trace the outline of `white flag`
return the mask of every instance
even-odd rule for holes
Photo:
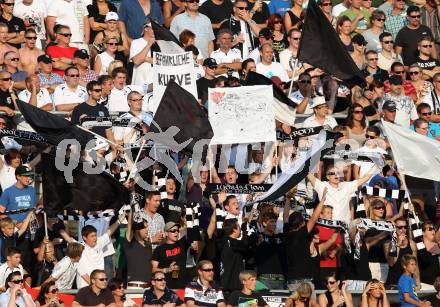
[[[384,129],[391,147],[396,164],[400,173],[414,177],[427,179],[436,181],[440,181],[440,142],[417,133],[411,130],[388,122],[382,121]]]

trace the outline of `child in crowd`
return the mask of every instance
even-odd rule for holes
[[[5,251],[10,247],[16,247],[18,243],[17,242],[20,237],[24,234],[29,224],[32,217],[33,212],[31,210],[21,224],[16,225],[12,219],[8,217],[6,217],[0,220],[0,263],[4,263],[6,260],[6,255]]]
[[[414,256],[409,254],[405,254],[402,258],[401,262],[404,272],[401,276],[399,280],[398,285],[399,295],[402,307],[415,307],[413,306],[427,307],[431,306],[431,302],[424,302],[420,300],[417,296],[416,291],[416,284],[415,280],[413,276],[417,270],[417,260]]]
[[[0,292],[4,292],[6,289],[6,284],[5,286],[6,279],[9,274],[13,272],[20,272],[21,276],[23,276],[28,273],[23,269],[23,268],[21,264],[21,250],[15,247],[9,247],[6,251],[5,253],[6,257],[6,262],[1,265],[0,268]]]

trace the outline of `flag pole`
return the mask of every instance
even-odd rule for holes
[[[132,171],[136,165],[140,157],[140,155],[146,143],[146,139],[144,137],[143,140],[139,149],[139,151],[137,155],[133,164],[130,169],[130,173],[129,176],[126,181],[130,180],[133,176],[134,176]]]
[[[47,215],[45,211],[43,210],[44,227],[45,233],[45,237],[49,238],[48,237],[48,228]]]
[[[290,84],[289,91],[287,96],[289,97],[292,91],[294,78],[296,77],[298,62],[298,58],[296,58],[294,64],[294,66],[292,72],[292,76]],[[292,64],[292,59],[291,62]]]
[[[79,125],[77,125],[75,126],[82,130],[90,133],[97,137],[106,141],[110,144],[115,145],[113,146],[118,146],[117,144],[98,134]]]

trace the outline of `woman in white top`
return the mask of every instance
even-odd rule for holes
[[[118,48],[118,42],[116,38],[114,37],[107,37],[104,41],[105,51],[97,55],[95,59],[94,67],[94,71],[98,73],[99,75],[103,75],[108,74],[108,68],[110,63],[115,60],[115,54]]]
[[[10,149],[0,161],[0,185],[3,192],[9,187],[15,184],[16,180],[15,175],[15,169],[22,164],[21,155],[19,151],[15,149]]]

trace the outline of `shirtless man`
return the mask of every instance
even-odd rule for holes
[[[36,31],[33,29],[27,29],[25,32],[25,43],[23,47],[19,49],[18,54],[19,52],[20,63],[22,70],[26,71],[29,75],[34,73],[38,71],[37,66],[38,65],[37,61],[37,57],[45,53],[42,50],[36,47],[36,43],[37,37]]]
[[[0,65],[3,65],[4,54],[9,51],[13,51],[18,52],[18,50],[14,47],[10,45],[7,43],[8,37],[8,26],[4,23],[0,23]]]

